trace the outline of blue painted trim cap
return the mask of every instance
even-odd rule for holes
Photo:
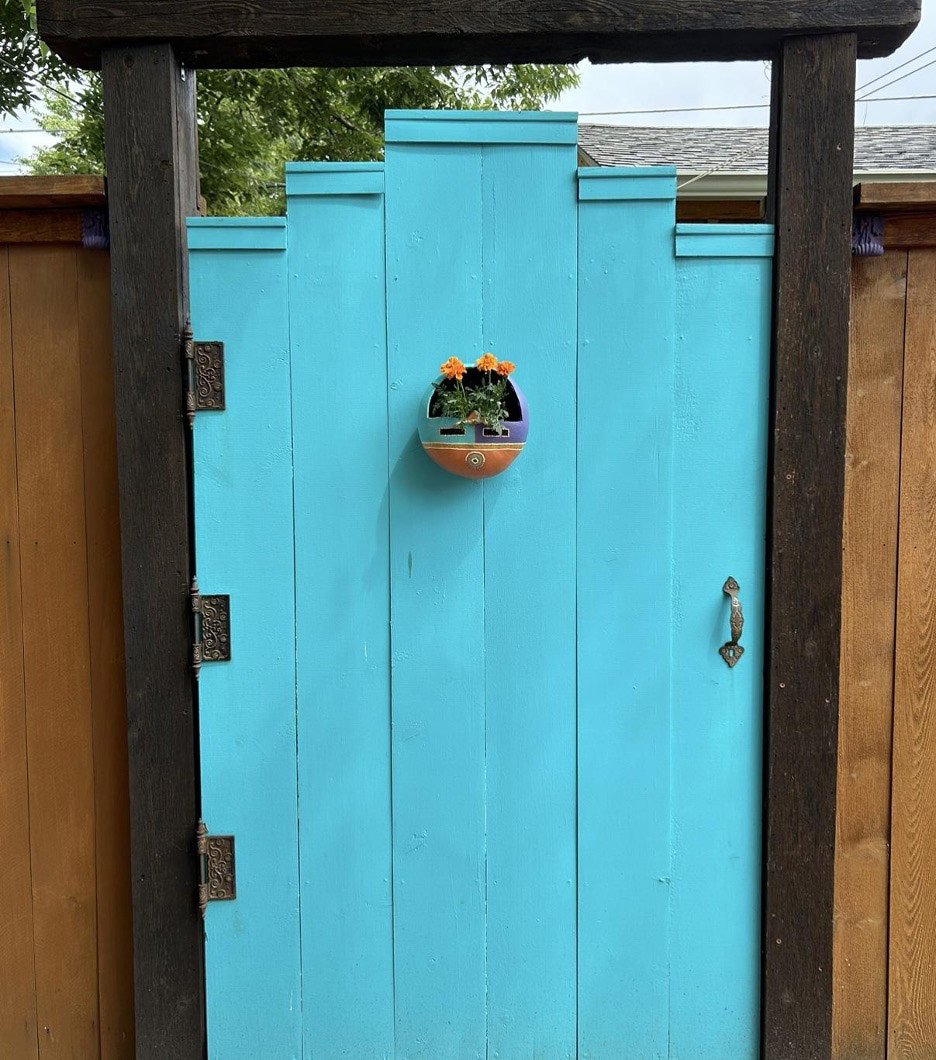
[[[186,220],[188,247],[190,251],[203,250],[286,250],[286,219],[282,217],[263,217],[257,218],[235,217],[191,217]]]
[[[384,165],[380,162],[331,163],[327,162],[296,162],[285,165],[287,197],[342,195],[382,195],[384,190]]]
[[[442,143],[578,145],[577,114],[569,112],[425,111],[387,110],[385,114],[385,139],[387,143]]]
[[[580,201],[611,200],[623,201],[654,200],[674,200],[676,196],[676,168],[672,165],[651,167],[582,167],[577,170],[578,182],[578,197]]]
[[[718,224],[679,223],[676,227],[676,257],[772,257],[774,252],[774,226],[769,224]]]

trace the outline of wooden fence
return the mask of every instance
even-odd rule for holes
[[[0,1054],[6,1059],[75,1057],[114,1060],[133,1056],[125,714],[123,704],[122,625],[107,254],[82,247],[91,208],[103,205],[103,184],[87,177],[0,180],[0,822]],[[936,196],[925,187],[863,188],[858,208],[886,213],[884,256],[855,260],[849,400],[837,865],[834,1034],[836,1060],[928,1060],[936,1054],[936,602]]]
[[[838,1060],[929,1060],[936,1055],[936,185],[868,185],[858,190],[858,209],[884,216],[885,255],[854,261],[851,354],[849,371],[836,878],[834,1038]]]
[[[0,640],[0,1054],[7,1060],[69,1058],[115,1060],[132,1056],[132,962],[130,936],[126,731],[123,689],[121,584],[107,253],[82,247],[82,232],[94,232],[104,197],[101,180],[13,180],[0,182]]]

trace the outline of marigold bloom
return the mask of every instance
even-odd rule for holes
[[[452,356],[444,363],[440,367],[441,373],[448,379],[462,379],[466,370],[465,365],[456,357]]]
[[[508,376],[514,372],[517,366],[512,362],[504,360],[497,363],[496,368],[497,373],[503,376]]]
[[[476,361],[476,367],[482,371],[492,371],[496,369],[498,364],[497,359],[491,352],[486,353]]]

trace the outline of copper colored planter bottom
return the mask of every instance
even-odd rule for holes
[[[492,477],[505,470],[515,459],[523,447],[523,443],[498,445],[487,444],[474,448],[461,444],[430,443],[423,443],[423,447],[432,460],[446,470],[460,476],[475,479],[482,479]]]

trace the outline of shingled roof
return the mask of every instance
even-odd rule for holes
[[[721,173],[766,173],[768,132],[765,128],[646,127],[579,123],[579,148],[598,166],[675,164],[680,173],[699,173],[717,168]],[[858,127],[855,139],[855,171],[871,173],[936,171],[936,125]]]

